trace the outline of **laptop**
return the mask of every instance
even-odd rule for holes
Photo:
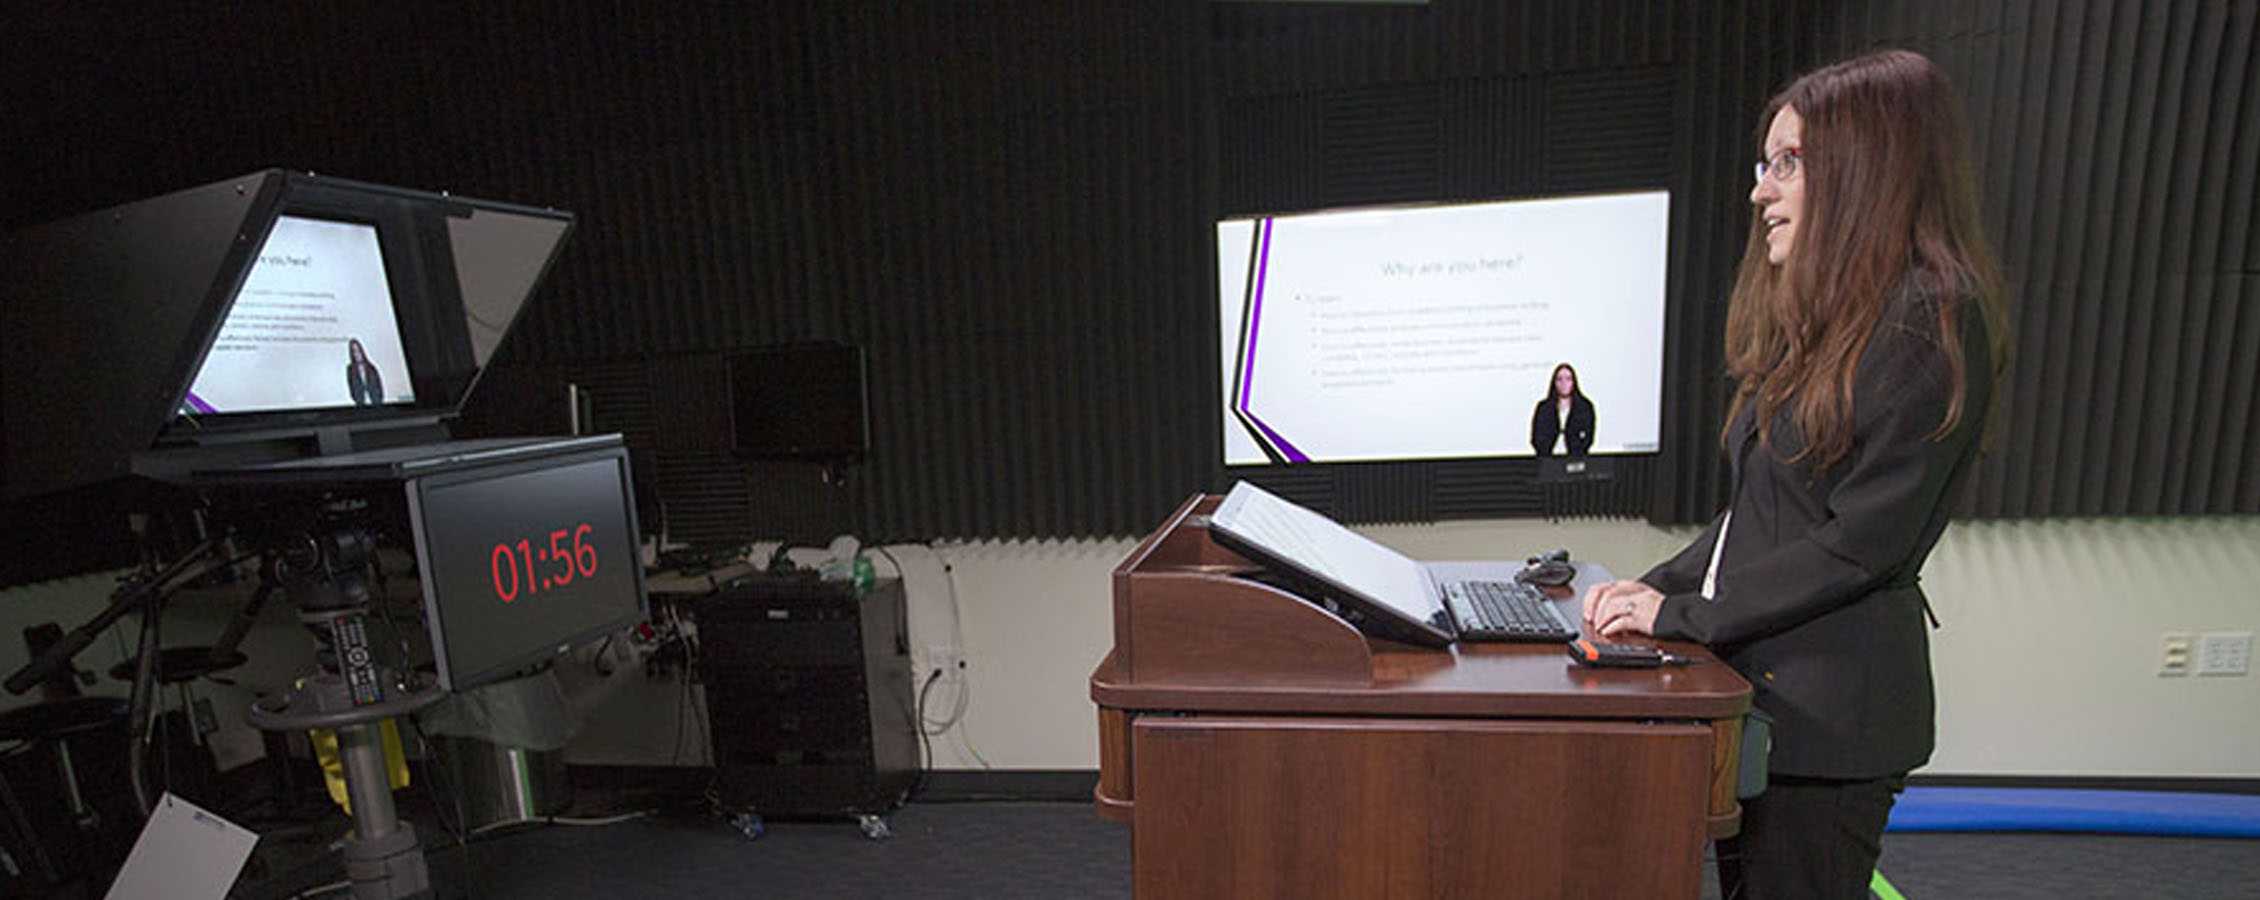
[[[1286,589],[1329,609],[1369,635],[1439,648],[1460,640],[1567,642],[1579,634],[1567,616],[1537,588],[1514,580],[1520,565],[1510,562],[1422,563],[1348,529],[1326,517],[1243,481],[1235,485],[1212,515],[1208,526],[1214,541],[1264,566]]]

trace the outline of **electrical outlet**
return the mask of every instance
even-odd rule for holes
[[[2162,677],[2176,677],[2188,675],[2191,669],[2195,643],[2195,635],[2184,632],[2169,632],[2162,635],[2158,674]]]
[[[948,645],[929,645],[926,650],[926,664],[932,669],[941,671],[943,682],[954,682],[960,679],[965,664],[960,648]]]
[[[2200,635],[2197,642],[2196,663],[2197,674],[2201,676],[2243,676],[2249,674],[2251,649],[2253,634],[2249,632],[2213,632]]]

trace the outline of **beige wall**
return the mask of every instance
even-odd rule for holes
[[[2162,632],[2260,631],[2260,518],[1980,521],[1948,530],[1925,572],[1925,585],[1945,627],[1932,635],[1939,690],[1939,748],[1927,772],[1945,774],[2260,778],[2260,679],[2156,675]],[[971,698],[960,734],[937,743],[939,766],[975,766],[956,738],[967,737],[989,763],[999,768],[1088,768],[1095,765],[1095,727],[1084,679],[1109,644],[1108,571],[1133,545],[1125,540],[1060,543],[978,543],[950,546],[963,612]],[[1370,528],[1368,533],[1417,557],[1437,560],[1515,556],[1563,545],[1622,574],[1636,573],[1692,536],[1692,529],[1661,529],[1628,520],[1581,520],[1556,523],[1501,521]],[[924,628],[944,604],[938,576],[910,561],[914,628]]]
[[[2260,678],[2158,677],[2159,640],[2165,631],[2260,631],[2260,517],[1979,522],[1950,528],[1924,575],[1945,629],[1934,632],[1941,742],[1930,773],[1999,775],[2260,777]],[[940,768],[1085,769],[1096,766],[1095,721],[1085,679],[1111,643],[1108,572],[1134,545],[1124,540],[953,543],[940,548],[895,547],[908,578],[914,653],[923,662],[930,647],[959,645],[966,660],[963,715],[933,743]],[[1639,571],[1693,534],[1622,519],[1559,522],[1495,521],[1370,528],[1368,533],[1419,558],[1499,558],[1562,545],[1621,574]],[[567,670],[567,683],[588,691],[588,725],[567,758],[615,764],[696,762],[698,747],[676,754],[674,712],[683,697],[679,684],[595,685]],[[99,611],[111,579],[90,576],[0,592],[0,665],[11,671],[22,662],[21,627],[50,619],[70,628]],[[308,641],[281,609],[270,609],[249,647],[259,657],[240,674],[244,689],[200,688],[222,708],[223,721],[240,722],[240,703],[309,666]],[[214,634],[231,606],[223,599],[195,598],[180,605],[168,644]],[[222,741],[224,765],[257,755],[257,737],[238,726]],[[81,659],[83,667],[104,669],[119,657],[120,641],[106,636]],[[928,718],[944,721],[961,699],[946,681],[930,696]],[[953,625],[949,588],[954,581],[958,612]],[[1,707],[24,699],[0,696]]]

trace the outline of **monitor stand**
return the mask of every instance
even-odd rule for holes
[[[321,645],[318,670],[287,693],[259,698],[247,709],[246,722],[262,730],[281,732],[334,728],[353,829],[340,848],[355,900],[406,900],[431,896],[428,870],[413,827],[397,817],[381,727],[386,719],[409,716],[446,695],[428,675],[405,680],[371,656],[365,625],[369,596],[357,583],[337,590],[314,579],[290,579],[287,573],[285,588],[298,609],[299,618]],[[288,558],[271,568],[289,573],[321,569]]]
[[[382,720],[410,714],[445,695],[433,685],[401,698],[363,707],[351,707],[351,690],[344,679],[331,672],[309,678],[302,687],[280,698],[262,698],[251,706],[245,718],[261,730],[288,732],[332,727],[336,730],[339,758],[349,800],[353,829],[340,848],[355,900],[403,900],[431,895],[428,871],[413,825],[399,819],[392,794],[381,727]]]

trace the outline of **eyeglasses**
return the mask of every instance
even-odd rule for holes
[[[1762,184],[1770,174],[1777,181],[1784,181],[1795,176],[1799,171],[1801,159],[1801,148],[1790,148],[1783,150],[1769,158],[1757,162],[1754,167],[1754,179]]]

